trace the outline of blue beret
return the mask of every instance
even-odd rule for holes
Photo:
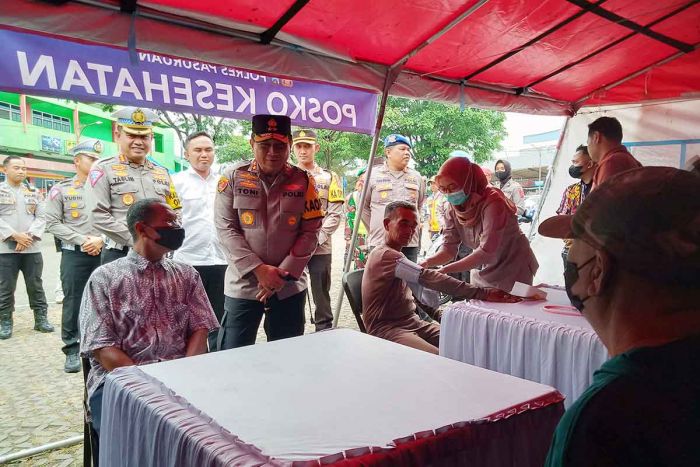
[[[461,150],[455,150],[451,152],[450,151],[449,157],[461,157],[465,158],[470,159],[470,155],[465,151]]]
[[[405,144],[412,148],[412,145],[409,139],[402,135],[398,134],[391,134],[385,138],[384,143],[385,148],[400,144]]]

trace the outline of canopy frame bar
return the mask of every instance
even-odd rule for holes
[[[272,41],[282,28],[298,14],[301,9],[311,0],[296,0],[282,16],[276,21],[274,25],[265,31],[260,36],[260,43],[266,45],[272,42]]]
[[[527,85],[526,88],[533,87],[583,62],[588,60],[601,53],[640,33],[634,31],[606,45],[575,61],[570,63],[535,81]],[[650,28],[678,14],[700,2],[700,0],[692,0],[673,11],[645,25],[646,28]]]
[[[260,38],[259,34],[243,31],[230,27],[223,26],[154,9],[148,7],[140,6],[134,14],[139,17],[160,22],[189,28],[201,31],[260,43]],[[559,100],[551,97],[514,88],[509,88],[483,83],[474,83],[464,82],[464,87],[511,95],[521,95],[525,97],[554,103],[571,108],[572,102]],[[349,64],[355,64],[373,67],[380,67],[386,69],[386,65],[360,60],[350,60],[342,57],[331,55],[281,40],[275,37],[268,45],[291,49],[327,59]],[[421,78],[451,84],[459,85],[462,80],[445,78],[440,76],[428,75],[405,69],[401,73],[412,74]],[[78,3],[119,12],[119,6],[105,3],[98,0],[72,0]],[[367,89],[377,90],[377,88],[369,87]]]
[[[488,2],[490,0],[481,0],[456,16],[451,21],[429,37],[394,63],[391,68],[404,65],[407,61],[418,53],[423,49],[437,40],[475,12]]]
[[[635,72],[613,83],[601,87],[589,93],[589,94],[578,100],[574,104],[574,108],[576,111],[583,106],[583,103],[599,92],[609,90],[643,74],[659,66],[661,66],[687,54],[685,52],[680,51],[668,57],[658,61]],[[693,46],[693,50],[698,50],[700,43],[698,43]]]
[[[632,30],[680,51],[687,53],[693,50],[693,46],[684,42],[675,39],[668,36],[654,31],[631,20],[603,8],[598,5],[589,3],[587,0],[566,0],[569,2],[591,13],[618,25]]]
[[[136,9],[138,0],[119,0],[120,7],[120,11],[124,13],[133,14]]]
[[[369,155],[367,161],[367,167],[365,173],[365,182],[362,189],[358,205],[355,212],[355,220],[352,234],[347,256],[343,269],[343,275],[349,271],[354,257],[354,250],[356,243],[364,207],[366,197],[368,192],[369,184],[383,121],[390,89],[393,84],[400,73],[402,67],[398,66],[389,68],[387,70],[384,83],[373,136]],[[344,293],[343,287],[340,287],[333,318],[333,327],[337,327],[340,315]]]
[[[523,50],[535,44],[541,40],[574,21],[587,13],[586,11],[582,10],[565,19],[518,47],[497,58],[466,76],[463,80],[467,81],[490,69],[517,54]],[[601,4],[608,0],[598,0],[597,5]]]

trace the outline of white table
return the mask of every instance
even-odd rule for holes
[[[414,460],[401,462],[422,465],[426,447],[441,447],[444,458],[427,457],[435,465],[448,465],[474,459],[478,465],[541,465],[554,427],[563,411],[562,396],[552,388],[456,362],[350,330],[341,329],[141,367],[120,368],[108,375],[104,389],[100,455],[100,466],[318,465],[319,458],[324,463],[362,456],[367,465],[382,465],[381,458],[402,452]],[[459,443],[461,451],[447,452]]]
[[[441,319],[440,355],[459,361],[552,386],[566,396],[565,406],[570,406],[592,382],[592,375],[608,357],[607,351],[587,321],[573,309],[569,313],[576,314],[572,316],[545,311],[544,305],[572,305],[562,289],[545,287],[548,296],[546,301],[528,301],[512,304],[475,301],[455,303],[446,308]]]

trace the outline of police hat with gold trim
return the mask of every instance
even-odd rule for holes
[[[152,134],[154,122],[158,120],[158,117],[153,110],[135,107],[125,107],[112,113],[112,117],[116,119],[119,126],[123,129],[125,133],[135,135],[147,135]]]
[[[301,129],[293,132],[293,144],[301,143],[316,144],[317,142],[317,135],[315,131],[310,129]]]
[[[103,144],[99,139],[89,138],[91,139],[86,139],[76,144],[69,152],[70,155],[74,157],[82,154],[96,159],[100,158],[104,148]]]
[[[252,137],[255,142],[260,142],[271,139],[275,139],[289,144],[291,141],[291,121],[288,116],[280,115],[275,115],[261,114],[253,116],[252,121]]]

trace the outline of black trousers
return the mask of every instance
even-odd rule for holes
[[[315,330],[318,331],[331,328],[333,323],[333,316],[331,308],[330,288],[331,284],[331,272],[332,254],[324,254],[312,256],[308,264],[310,279],[311,290],[315,307],[314,318]]]
[[[122,258],[126,256],[128,252],[128,247],[124,250],[120,250],[107,248],[103,248],[101,254],[101,264],[103,265],[113,261],[117,259]]]
[[[15,253],[0,254],[0,319],[11,319],[15,303],[14,295],[18,276],[21,270],[25,281],[30,307],[36,313],[46,313],[48,306],[42,282],[43,260],[41,253],[29,253],[25,254]]]
[[[207,296],[218,321],[221,325],[224,312],[224,288],[225,274],[227,267],[226,265],[208,265],[206,266],[194,266],[195,270],[199,273],[201,279]],[[209,333],[208,339],[209,349],[210,352],[217,350],[217,342],[218,330]]]
[[[93,256],[83,252],[73,250],[63,249],[61,257],[60,270],[61,283],[64,294],[64,298],[62,306],[62,320],[61,335],[64,345],[61,350],[67,355],[79,353],[79,336],[78,318],[80,306],[85,286],[92,272],[100,265],[101,259],[99,255]]]
[[[222,334],[219,338],[220,350],[235,348],[254,344],[259,326],[264,314],[264,328],[268,342],[281,339],[303,335],[304,331],[304,308],[306,296],[306,290],[283,300],[279,300],[276,295],[269,299],[266,306],[257,300],[253,300],[225,297],[225,313],[221,330]]]

